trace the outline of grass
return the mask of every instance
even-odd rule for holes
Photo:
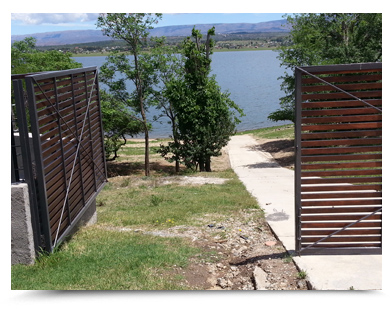
[[[248,192],[231,169],[222,169],[215,172],[194,174],[183,172],[187,176],[217,177],[230,179],[222,185],[189,185],[183,186],[178,183],[162,184],[163,177],[169,175],[155,170],[149,178],[125,169],[126,173],[112,177],[97,198],[97,209],[98,223],[92,226],[82,228],[50,255],[40,255],[34,265],[13,265],[11,269],[11,289],[16,290],[186,290],[191,289],[175,269],[188,267],[190,261],[208,261],[213,253],[202,250],[194,245],[190,239],[179,237],[159,237],[136,231],[161,230],[176,226],[203,226],[207,220],[221,220],[235,216],[241,211],[247,209],[259,209],[257,202]],[[143,156],[137,154],[142,148],[136,143],[131,142],[120,152],[121,160],[115,164],[127,166],[129,160],[142,166]],[[257,130],[250,133],[260,136],[285,136],[291,129],[284,126],[278,128]],[[151,160],[167,163],[157,154],[151,154]],[[256,214],[262,216],[262,210]],[[122,232],[120,228],[129,228]],[[178,176],[169,176],[173,179]]]
[[[249,195],[242,184],[232,170],[223,173],[225,178],[232,178],[226,184],[220,185],[182,186],[176,184],[162,185],[156,184],[157,178],[145,179],[141,184],[134,186],[131,185],[131,181],[136,179],[126,178],[121,178],[119,182],[114,182],[98,196],[99,214],[99,222],[103,224],[109,224],[117,226],[131,226],[156,225],[156,221],[162,224],[168,219],[174,219],[176,225],[190,224],[194,224],[194,218],[206,214],[228,215],[240,210],[250,208],[257,208],[257,204],[251,195]]]
[[[16,265],[12,267],[12,289],[20,290],[181,290],[185,288],[175,276],[169,274],[169,269],[173,267],[186,267],[190,256],[199,253],[199,250],[186,244],[181,238],[160,238],[147,235],[142,235],[104,230],[93,227],[80,230],[74,237],[55,252],[47,256],[41,256],[33,266]]]
[[[292,123],[291,125],[287,125],[277,126],[259,129],[246,131],[238,133],[238,135],[246,134],[250,134],[253,135],[258,138],[271,139],[294,139],[294,126]]]
[[[196,226],[205,225],[201,218],[224,218],[232,216],[244,209],[253,208],[259,209],[257,202],[247,191],[232,170],[227,170],[210,173],[186,174],[192,176],[221,177],[231,179],[222,185],[197,185],[181,186],[180,183],[163,185],[158,173],[151,177],[137,175],[113,177],[97,197],[97,209],[98,223],[93,226],[81,228],[74,236],[63,244],[52,254],[39,256],[34,265],[13,265],[11,269],[11,289],[16,290],[186,290],[191,289],[185,282],[182,275],[175,271],[176,267],[185,268],[191,259],[208,260],[211,253],[201,250],[192,243],[190,239],[175,237],[158,237],[135,231],[161,230],[178,225]],[[123,227],[127,227],[129,231],[119,231]],[[172,180],[178,176],[171,176]]]

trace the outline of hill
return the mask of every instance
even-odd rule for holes
[[[151,32],[151,36],[189,36],[194,26],[203,33],[205,33],[213,26],[215,26],[216,34],[242,34],[268,32],[288,32],[288,29],[284,25],[286,24],[286,20],[278,20],[276,21],[253,23],[232,23],[210,24],[185,25],[175,26],[155,27]],[[39,33],[24,35],[11,35],[11,42],[22,40],[26,37],[35,37],[37,41],[36,46],[42,46],[63,45],[107,41],[112,40],[110,37],[104,36],[100,30],[72,30],[68,31],[63,31]]]

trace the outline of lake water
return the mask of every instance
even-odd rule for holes
[[[241,122],[237,127],[238,131],[243,131],[291,123],[289,122],[273,122],[267,119],[269,114],[279,109],[279,98],[285,95],[280,89],[281,81],[277,79],[284,74],[285,69],[280,67],[280,63],[277,57],[277,52],[269,50],[262,51],[247,51],[225,52],[217,52],[212,55],[212,74],[216,74],[216,79],[222,90],[226,90],[230,92],[230,98],[239,106],[243,109],[246,116],[241,118]],[[152,123],[153,127],[151,134],[151,138],[168,137],[171,133],[170,127],[163,118],[163,123],[156,122]],[[95,66],[99,67],[106,61],[106,57],[73,57],[77,62],[82,63],[83,67]],[[149,119],[152,119],[156,112],[152,111],[149,115]]]

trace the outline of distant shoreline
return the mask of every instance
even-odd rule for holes
[[[276,50],[279,48],[275,48],[269,47],[263,48],[259,47],[261,48],[249,48],[233,49],[229,49],[225,48],[221,49],[217,49],[213,50],[214,54],[216,52],[231,52],[250,51],[255,51],[272,50]],[[71,57],[99,57],[108,56],[111,54],[109,53],[100,53],[80,54],[74,54],[72,53]]]

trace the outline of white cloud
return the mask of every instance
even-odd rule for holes
[[[81,22],[96,21],[98,16],[98,13],[11,13],[11,19],[15,21],[19,21],[26,25],[54,24],[57,25],[67,23]]]

